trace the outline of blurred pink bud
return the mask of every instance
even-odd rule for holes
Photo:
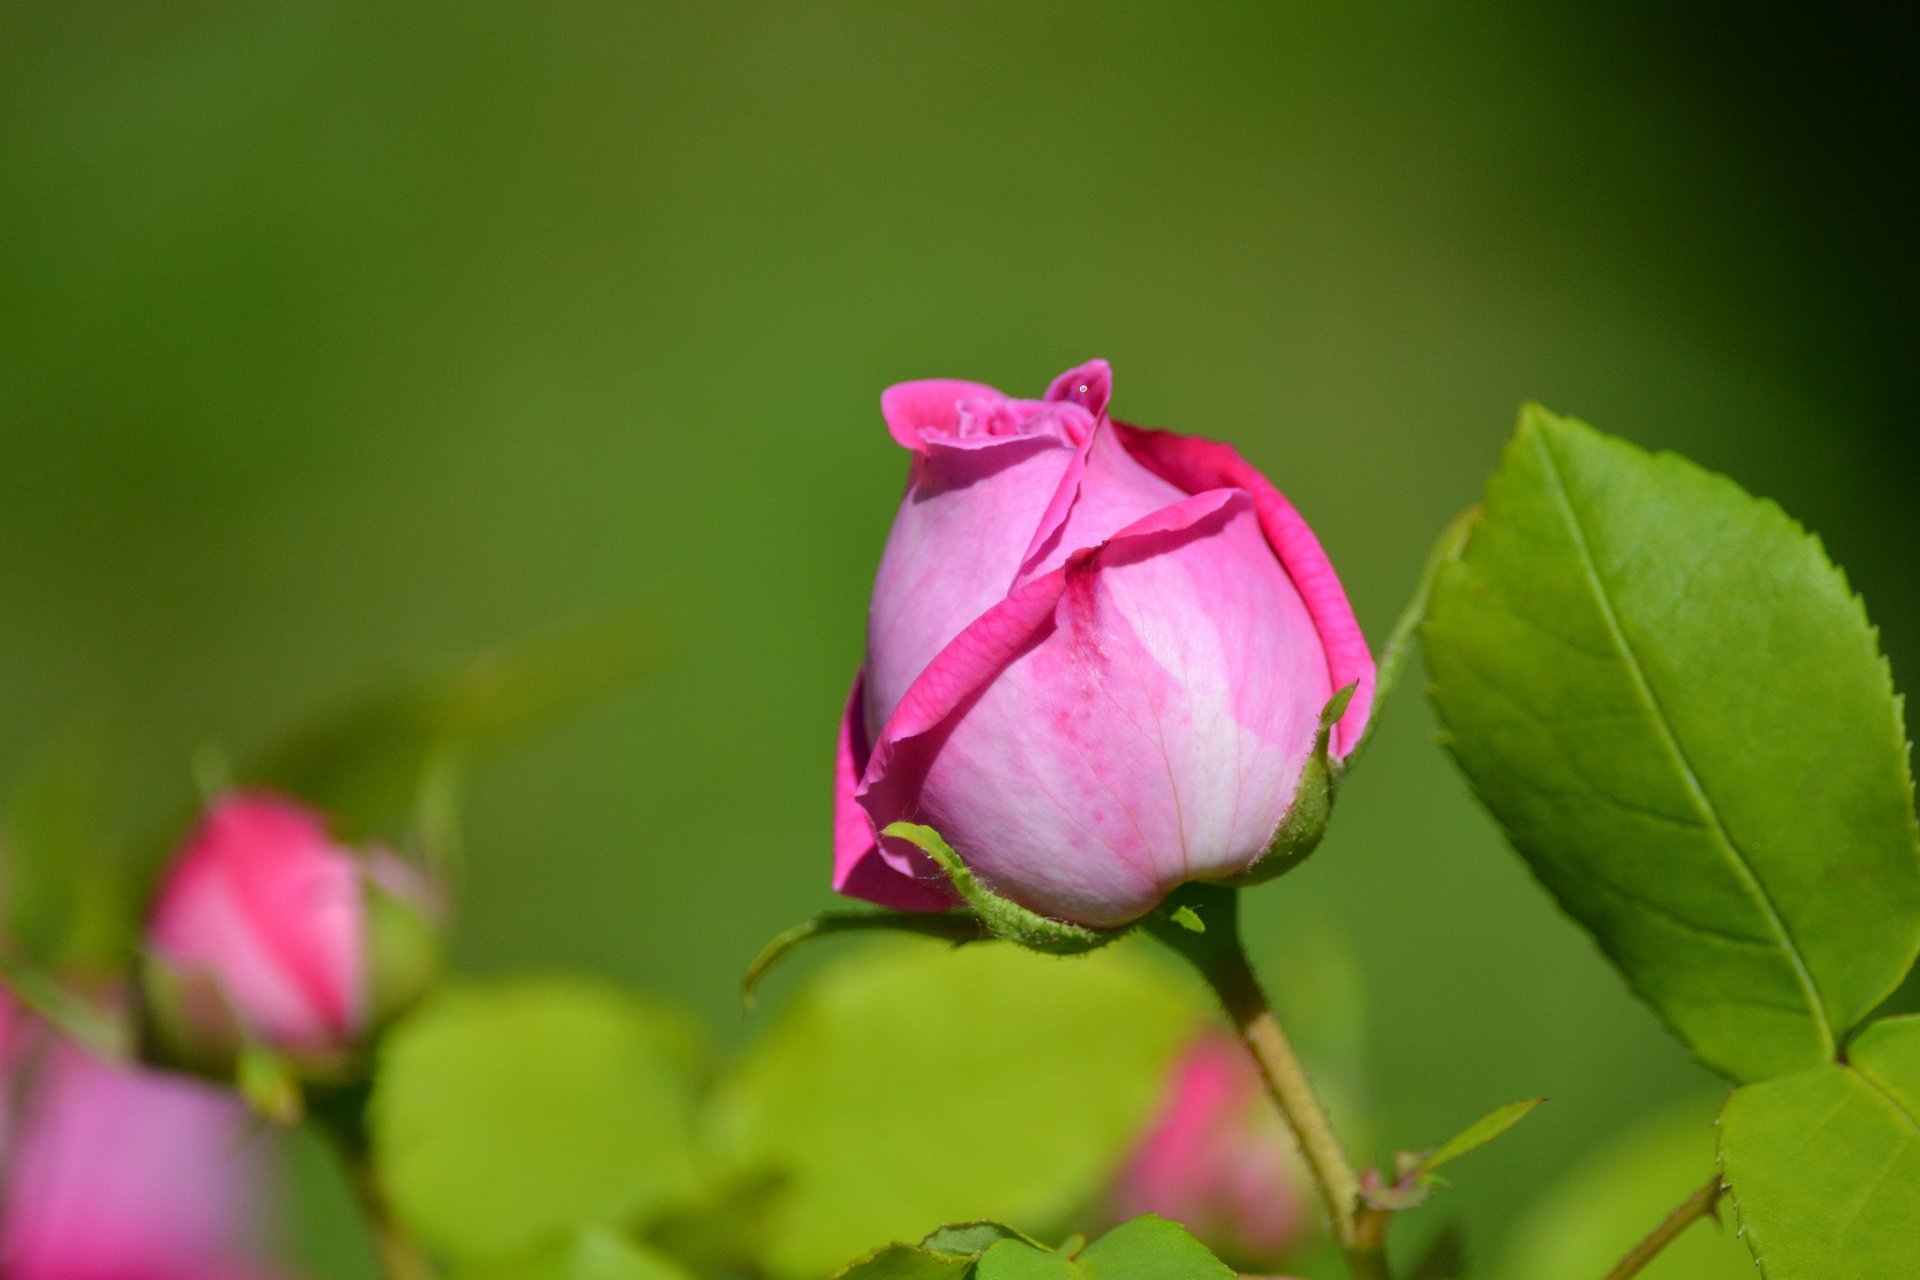
[[[1329,746],[1338,760],[1358,741],[1370,711],[1375,667],[1336,574],[1306,523],[1273,486],[1226,444],[1118,424],[1107,416],[1111,371],[1098,360],[1057,378],[1043,400],[1015,400],[981,384],[936,380],[895,385],[882,396],[882,414],[893,437],[911,452],[909,483],[874,582],[865,669],[854,685],[841,731],[836,794],[835,888],[899,910],[937,910],[955,901],[942,875],[916,849],[876,834],[899,819],[936,827],[987,887],[1043,914],[1092,926],[1116,926],[1140,917],[1183,881],[1235,881],[1265,856],[1295,800],[1323,708],[1340,688],[1358,686]]]
[[[1150,1212],[1181,1223],[1226,1260],[1243,1267],[1273,1267],[1296,1255],[1316,1227],[1312,1193],[1289,1133],[1266,1098],[1258,1071],[1243,1046],[1225,1033],[1208,1033],[1191,1045],[1176,1065],[1159,1113],[1124,1165],[1111,1195],[1111,1208],[1117,1222]]]
[[[238,1100],[207,1085],[134,1067],[106,1064],[42,1033],[35,1052],[16,1054],[4,1081],[19,1110],[10,1122],[0,1223],[0,1275],[9,1280],[255,1280],[268,1274],[257,1247],[266,1169],[262,1137]]]
[[[396,931],[375,929],[381,908],[396,894],[425,893],[389,853],[362,856],[331,838],[321,815],[289,799],[264,792],[233,792],[214,802],[167,872],[147,930],[149,950],[157,964],[179,976],[178,1016],[208,1042],[223,1033],[218,1020],[237,1018],[245,1036],[285,1052],[322,1055],[344,1051],[360,1040],[381,1000],[371,986],[376,941]]]

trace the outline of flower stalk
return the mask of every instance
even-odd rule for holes
[[[1392,1280],[1385,1253],[1385,1215],[1362,1215],[1361,1183],[1329,1116],[1247,958],[1239,933],[1237,892],[1229,888],[1195,883],[1182,888],[1145,924],[1149,931],[1193,965],[1215,994],[1234,1029],[1258,1065],[1269,1094],[1293,1134],[1324,1205],[1333,1235],[1355,1280]]]

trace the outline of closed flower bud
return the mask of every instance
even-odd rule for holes
[[[988,386],[947,380],[899,384],[881,398],[887,429],[910,454],[909,484],[875,578],[864,667],[846,707],[837,765],[835,888],[893,908],[932,911],[955,901],[940,871],[908,843],[878,834],[899,820],[935,827],[987,889],[1044,915],[1094,928],[1126,925],[1187,880],[1233,882],[1257,875],[1309,779],[1320,716],[1338,690],[1354,691],[1327,744],[1335,762],[1357,743],[1369,714],[1375,667],[1334,570],[1297,511],[1228,445],[1123,425],[1107,417],[1110,370],[1097,361],[1060,376],[1040,401],[1011,399]]]
[[[1123,1167],[1110,1198],[1116,1222],[1151,1212],[1181,1223],[1223,1258],[1243,1268],[1273,1268],[1296,1256],[1315,1230],[1316,1205],[1291,1137],[1266,1097],[1257,1069],[1243,1047],[1225,1033],[1212,1033],[1194,1042],[1177,1063],[1156,1118]]]
[[[305,1062],[336,1063],[350,1056],[372,1030],[417,998],[431,979],[438,954],[432,895],[419,873],[384,849],[361,852],[333,839],[321,815],[285,797],[263,792],[233,792],[215,800],[168,870],[151,913],[142,981],[143,1027],[151,1053],[165,1062],[212,1071],[226,1070],[242,1043],[256,1044]]]

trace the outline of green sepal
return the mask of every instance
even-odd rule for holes
[[[390,890],[371,874],[363,874],[369,1017],[369,1029],[377,1031],[417,1005],[440,976],[443,953],[441,932],[432,907]]]
[[[1237,886],[1248,886],[1272,880],[1299,866],[1317,847],[1325,833],[1344,766],[1330,757],[1331,732],[1344,714],[1358,687],[1351,683],[1336,692],[1325,705],[1319,718],[1313,749],[1302,771],[1295,797],[1266,851],[1247,871],[1229,882]]]
[[[922,851],[943,870],[953,887],[990,935],[1048,954],[1079,954],[1104,946],[1126,933],[1126,929],[1101,930],[1052,919],[996,894],[982,885],[942,836],[930,826],[896,821],[880,833],[883,838],[901,838]]]
[[[143,1062],[220,1080],[235,1076],[246,1041],[245,1031],[218,981],[207,970],[182,968],[149,951],[138,952],[132,964],[133,1022],[138,1056]]]
[[[828,912],[814,917],[779,934],[762,947],[743,975],[741,989],[742,1006],[751,1011],[759,982],[781,961],[808,942],[840,934],[863,932],[901,932],[948,940],[957,945],[993,937],[978,918],[968,912],[951,911],[930,913],[856,912]]]
[[[234,1074],[235,1086],[252,1111],[267,1122],[283,1128],[294,1128],[304,1119],[305,1101],[298,1070],[290,1059],[256,1044],[247,1044],[240,1050]]]

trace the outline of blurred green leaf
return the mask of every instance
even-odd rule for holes
[[[1920,871],[1905,737],[1888,670],[1861,604],[1811,536],[1775,507],[1673,455],[1652,456],[1579,423],[1530,407],[1485,495],[1484,514],[1462,556],[1441,566],[1423,635],[1436,707],[1459,765],[1535,872],[1702,1063],[1739,1081],[1771,1077],[1829,1060],[1848,1032],[1899,983],[1920,947]]]
[[[1503,1105],[1475,1122],[1420,1159],[1418,1173],[1429,1176],[1443,1166],[1493,1141],[1517,1124],[1538,1106],[1545,1102],[1546,1098],[1531,1098]]]
[[[1915,1275],[1920,1232],[1920,1016],[1883,1020],[1865,1029],[1848,1047],[1847,1061],[1737,1090],[1726,1106],[1720,1140],[1723,1164],[1744,1239],[1769,1280],[1876,1280]]]
[[[1085,1280],[1085,1273],[1069,1257],[1019,1241],[1007,1240],[994,1245],[979,1260],[974,1272],[975,1280]]]
[[[699,1054],[697,1036],[681,1016],[595,983],[555,978],[518,980],[447,990],[397,1025],[383,1046],[368,1115],[374,1160],[401,1219],[431,1248],[455,1259],[491,1258],[524,1248],[555,1232],[585,1225],[623,1225],[693,1191],[691,1119]]]
[[[1087,1247],[1076,1259],[1084,1275],[1093,1280],[1233,1280],[1233,1272],[1176,1223],[1153,1216],[1144,1216],[1123,1224]]]
[[[1040,956],[1009,946],[945,947],[902,941],[850,951],[816,972],[721,1084],[713,1108],[716,1145],[725,1161],[786,1179],[764,1265],[778,1277],[823,1275],[878,1239],[911,1239],[956,1217],[1015,1221],[1049,1230],[1096,1195],[1156,1103],[1171,1061],[1206,1012],[1197,989],[1129,944],[1075,959]]]
[[[649,629],[635,614],[617,613],[597,617],[486,653],[454,672],[417,681],[361,701],[292,734],[241,771],[241,781],[276,786],[317,804],[358,830],[378,831],[409,815],[429,845],[447,843],[455,822],[450,806],[461,773],[471,761],[547,725],[636,677],[655,657],[658,646]]]
[[[891,1244],[863,1257],[835,1275],[835,1280],[960,1280],[972,1272],[976,1258],[969,1254],[943,1254],[921,1246]]]
[[[469,1267],[456,1272],[454,1280],[692,1280],[689,1273],[671,1261],[626,1240],[607,1230],[588,1230],[542,1247],[514,1259]]]
[[[1638,1119],[1606,1145],[1578,1162],[1522,1211],[1495,1275],[1506,1280],[1594,1280],[1606,1274],[1715,1171],[1713,1100],[1704,1098]],[[1712,1221],[1694,1224],[1642,1271],[1638,1280],[1755,1280],[1753,1261],[1733,1232]]]

